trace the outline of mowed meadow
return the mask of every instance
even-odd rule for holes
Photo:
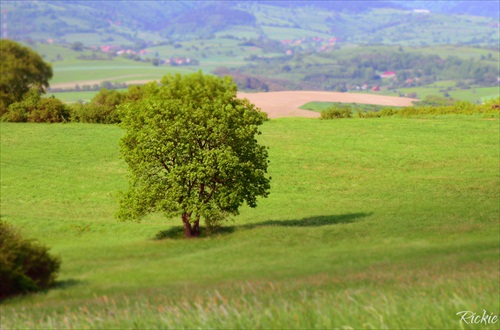
[[[166,219],[160,214],[149,216],[140,223],[115,221],[117,192],[127,188],[125,163],[120,159],[118,142],[124,131],[115,125],[73,124],[1,124],[1,218],[19,227],[25,236],[37,238],[63,260],[56,287],[48,291],[9,299],[0,304],[0,328],[260,328],[461,328],[498,329],[499,323],[470,325],[460,322],[459,311],[499,314],[500,121],[472,116],[421,117],[417,118],[396,118],[326,120],[299,118],[272,119],[263,125],[260,142],[269,147],[271,194],[254,209],[246,207],[217,233],[197,239],[183,240],[180,218]]]

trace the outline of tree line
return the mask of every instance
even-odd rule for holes
[[[496,84],[500,71],[496,62],[492,60],[492,55],[484,56],[480,59],[462,58],[455,56],[443,58],[438,55],[406,52],[400,48],[399,52],[395,50],[375,51],[370,53],[358,54],[348,57],[335,52],[318,53],[314,54],[297,50],[293,56],[263,57],[256,56],[246,59],[250,62],[243,67],[229,69],[219,68],[219,72],[229,72],[234,78],[245,74],[249,77],[259,77],[259,80],[268,85],[277,76],[288,82],[289,89],[302,89],[311,88],[319,90],[330,90],[345,91],[365,85],[385,85],[392,89],[398,88],[422,86],[441,80],[456,80],[479,86],[490,86]],[[385,71],[395,72],[394,76],[389,79],[382,79]]]

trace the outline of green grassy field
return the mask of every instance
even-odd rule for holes
[[[126,187],[126,168],[119,156],[118,141],[123,133],[117,126],[84,124],[1,124],[1,218],[20,228],[25,235],[37,238],[63,259],[57,287],[46,292],[11,299],[0,303],[0,324],[5,328],[318,328],[457,328],[498,329],[498,324],[472,326],[459,322],[458,311],[472,311],[499,314],[499,236],[500,122],[479,117],[456,117],[405,119],[397,118],[325,120],[292,118],[272,120],[264,124],[260,141],[269,147],[272,188],[269,198],[261,200],[256,209],[242,208],[241,213],[218,234],[194,240],[181,239],[180,219],[165,219],[160,215],[149,216],[141,223],[117,223],[113,216],[117,208],[116,193]]]
[[[82,91],[78,92],[66,92],[50,93],[52,92],[47,93],[47,97],[49,97],[53,96],[62,101],[66,103],[75,103],[79,100],[85,101],[86,102],[90,102],[94,95],[98,93],[98,91]]]
[[[54,66],[54,77],[51,83],[56,83],[71,82],[83,84],[88,80],[106,80],[114,82],[117,81],[124,82],[134,80],[151,79],[151,80],[160,78],[164,75],[171,73],[186,73],[195,71],[200,69],[195,67],[178,67],[166,66],[156,67],[149,63],[141,63],[119,58],[113,60],[99,61],[81,61],[64,65]]]
[[[455,44],[476,43],[478,35],[481,35],[482,43],[491,45],[495,42],[498,42],[498,31],[489,19],[463,15],[459,16],[454,16],[439,14],[424,15],[410,12],[391,9],[375,9],[366,15],[358,15],[346,16],[338,28],[348,29],[357,28],[359,32],[364,32],[368,24],[377,29],[376,33],[363,33],[353,34],[347,38],[348,41],[360,44],[364,41],[372,44],[423,45]],[[462,28],[467,25],[467,29]],[[461,34],[456,32],[461,30]]]
[[[458,89],[449,91],[449,97],[463,101],[468,101],[472,103],[482,102],[486,99],[497,98],[500,96],[500,91],[498,86],[496,87],[482,87],[466,89]],[[392,96],[398,96],[402,94],[416,93],[418,99],[423,99],[429,95],[444,96],[444,92],[441,90],[446,90],[446,87],[455,85],[451,82],[447,81],[430,86],[426,86],[409,88],[399,88],[396,93],[392,90],[386,90],[379,92],[366,92],[370,94],[380,94]]]
[[[355,113],[359,112],[374,111],[378,111],[388,106],[384,106],[369,104],[350,103],[330,102],[314,102],[310,102],[305,104],[300,107],[300,109],[309,110],[317,112],[321,112],[333,106],[341,104],[344,106],[350,106],[352,111]],[[394,108],[401,108],[399,107],[391,107]]]

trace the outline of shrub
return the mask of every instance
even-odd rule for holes
[[[481,110],[485,117],[490,116],[496,116],[500,115],[500,97],[496,97],[498,98],[493,98],[485,101],[485,103],[479,106]]]
[[[46,122],[48,123],[65,122],[69,120],[69,109],[63,102],[58,99],[52,97],[50,98],[44,98],[40,99],[36,105],[27,116],[29,122],[36,122],[41,123]]]
[[[8,108],[6,112],[3,113],[2,118],[1,116],[2,121],[13,122],[25,122],[27,121],[27,117],[28,115],[24,105],[20,102],[15,102],[17,103],[12,103]]]
[[[435,95],[427,95],[423,100],[416,102],[414,102],[415,106],[451,106],[455,104],[458,100],[451,98],[447,97],[443,97]]]
[[[114,107],[110,107],[102,105],[98,105],[90,103],[86,104],[76,104],[72,106],[71,111],[71,120],[76,122],[89,123],[100,123],[104,124],[119,123],[119,118]]]
[[[358,116],[361,118],[376,118],[393,116],[402,112],[402,110],[395,109],[391,108],[383,108],[382,110],[376,111],[358,112]]]
[[[2,116],[2,121],[17,122],[28,122],[28,116],[34,109],[40,100],[41,98],[40,93],[35,89],[31,89],[24,94],[22,100],[17,102],[11,103],[8,108],[6,112]]]
[[[3,221],[0,221],[0,299],[13,295],[31,292],[47,288],[53,284],[60,266],[60,259],[52,256],[48,254],[48,248],[33,240],[23,238],[15,228]]]
[[[72,121],[88,123],[101,123],[106,124],[117,123],[120,121],[117,113],[116,108],[124,99],[123,94],[117,91],[104,88],[94,96],[90,103],[86,104],[76,104],[71,107],[71,117]]]
[[[51,123],[67,121],[69,118],[69,108],[61,101],[53,97],[47,98],[42,98],[39,92],[33,89],[24,95],[23,101],[12,103],[2,115],[2,121],[17,122],[47,122]]]
[[[370,111],[363,113],[358,113],[359,117],[364,118],[374,118],[395,116],[408,117],[412,116],[427,115],[439,116],[442,115],[472,115],[483,114],[483,116],[498,116],[500,113],[500,106],[498,106],[500,99],[495,100],[491,100],[484,104],[475,104],[465,101],[458,101],[451,105],[434,106],[428,105],[411,106],[401,109],[401,110],[389,108],[385,108],[379,111]]]
[[[352,116],[352,110],[350,106],[335,105],[321,112],[321,119],[330,119],[347,118],[351,118]]]

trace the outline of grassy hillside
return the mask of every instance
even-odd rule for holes
[[[337,34],[341,34],[346,41],[355,43],[417,46],[451,44],[474,45],[493,45],[498,38],[498,29],[493,20],[488,23],[488,19],[470,16],[455,16],[447,14],[429,13],[423,14],[410,11],[405,11],[390,9],[375,9],[369,13],[358,15],[348,15],[342,16],[339,22],[333,25]],[[348,34],[342,31],[349,31]]]
[[[484,102],[485,99],[498,98],[500,95],[499,87],[494,87],[472,88],[464,89],[456,88],[454,83],[447,87],[438,84],[429,86],[408,88],[403,88],[395,90],[390,90],[382,91],[381,94],[394,96],[401,95],[407,95],[411,93],[416,93],[416,97],[419,99],[423,99],[428,96],[435,95],[443,96],[446,94],[450,97],[457,100],[468,101],[472,103],[479,103]]]
[[[181,239],[180,219],[165,219],[160,215],[150,216],[141,223],[117,223],[113,217],[117,206],[116,193],[126,187],[126,169],[118,154],[118,140],[123,133],[117,126],[82,124],[1,124],[1,218],[20,227],[24,233],[53,247],[52,252],[63,257],[58,287],[47,292],[9,300],[0,304],[0,322],[4,328],[171,328],[175,327],[262,328],[323,328],[343,327],[366,328],[459,328],[457,312],[467,310],[499,314],[499,176],[499,121],[476,118],[449,117],[409,119],[390,118],[371,120],[358,119],[327,121],[304,119],[279,119],[265,123],[260,141],[269,147],[272,188],[269,198],[260,201],[256,209],[246,208],[217,235],[194,240]]]
[[[220,33],[237,35],[243,29],[246,36],[251,35],[279,40],[309,37],[340,38],[345,42],[360,44],[411,45],[415,46],[448,44],[477,45],[496,47],[498,43],[498,7],[489,2],[479,5],[466,5],[456,1],[449,5],[430,5],[417,1],[357,1],[353,2],[343,1],[234,1],[221,3],[213,1],[147,1],[140,3],[121,1],[100,1],[99,7],[88,1],[4,1],[1,8],[7,10],[7,18],[10,36],[17,40],[42,40],[53,39],[57,42],[82,42],[86,45],[134,45],[145,43],[151,46],[156,42],[173,41],[182,41],[211,38]],[[413,9],[429,8],[429,13],[414,13]]]

